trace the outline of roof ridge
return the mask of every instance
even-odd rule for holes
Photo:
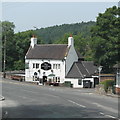
[[[77,67],[78,71],[81,75],[83,77],[84,79],[84,77],[78,67],[75,61],[75,66]]]
[[[31,46],[28,48],[28,50],[25,56],[27,55],[30,50]]]
[[[88,73],[90,76],[90,73],[83,63],[81,64],[83,65],[85,69]]]
[[[37,46],[48,46],[59,45],[68,45],[66,44],[37,44]]]

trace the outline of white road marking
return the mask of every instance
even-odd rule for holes
[[[71,100],[67,100],[70,102],[77,105],[78,106],[85,108],[86,108],[86,106],[79,104]]]
[[[100,112],[100,114],[105,116],[108,117],[112,118],[116,118],[116,117],[109,115],[105,115],[104,113]]]
[[[100,112],[101,115],[104,115],[104,113]]]
[[[109,115],[105,115],[106,117],[115,118],[116,118],[116,117]]]
[[[117,110],[110,107],[105,106],[101,105],[98,103],[91,103],[97,106],[98,107],[102,108],[106,110],[114,113],[118,113],[118,111]]]

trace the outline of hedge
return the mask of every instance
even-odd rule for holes
[[[106,81],[101,81],[103,82],[99,83],[104,85],[104,89],[106,93],[108,92],[108,88],[111,87],[114,93],[114,89],[115,81],[113,80],[104,80]]]

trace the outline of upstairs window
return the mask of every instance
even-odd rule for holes
[[[39,68],[39,64],[37,62],[36,64],[36,68]]]
[[[35,63],[33,63],[33,68],[35,68]]]
[[[60,69],[60,64],[53,64],[53,69]]]
[[[33,68],[37,68],[35,69],[39,68],[39,64],[37,63],[33,63]]]

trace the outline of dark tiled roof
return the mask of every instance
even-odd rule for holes
[[[97,73],[97,68],[99,67],[95,66],[93,61],[82,61],[83,66],[85,67],[89,74],[89,75],[93,75],[96,71]]]
[[[26,59],[51,59],[60,60],[58,59],[62,60],[65,56],[68,48],[68,45],[64,44],[47,44],[43,45],[35,45],[34,48],[30,47],[26,55]]]
[[[71,68],[66,77],[67,78],[82,78],[83,77],[82,74],[78,69],[76,63],[74,63]]]
[[[68,73],[66,77],[67,78],[80,78],[89,77],[94,74],[97,69],[96,65],[95,67],[93,63],[94,62],[86,61],[78,61],[80,62],[75,62]]]

